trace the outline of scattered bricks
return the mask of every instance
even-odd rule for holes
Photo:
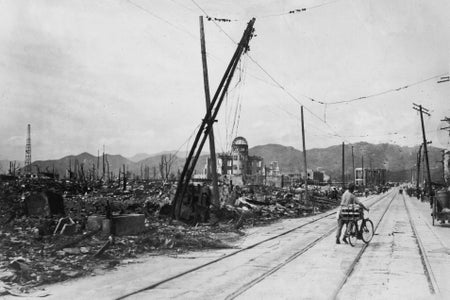
[[[102,228],[102,223],[105,218],[104,216],[97,216],[93,215],[88,217],[86,225],[86,229],[89,231],[94,231],[98,230]]]
[[[130,214],[128,215],[123,215],[113,216],[112,221],[112,233],[118,236],[125,235],[133,235],[137,234],[141,232],[145,229],[145,218],[144,214]]]

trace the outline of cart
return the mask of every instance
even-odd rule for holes
[[[435,197],[433,197],[432,214],[432,224],[434,227],[438,220],[439,221],[443,223],[445,223],[445,221],[450,222],[450,196],[449,192],[445,190],[442,190],[437,192]]]

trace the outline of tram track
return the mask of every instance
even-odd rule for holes
[[[352,262],[349,267],[346,271],[343,278],[342,279],[334,291],[332,297],[333,299],[337,299],[340,292],[347,282],[353,273],[353,272],[360,261],[360,260],[367,248],[369,244],[364,243],[362,247],[358,252],[358,253],[355,258]],[[398,194],[394,193],[388,204],[385,209],[381,217],[378,221],[379,222],[375,225],[374,232],[374,236],[376,233],[378,228],[392,204],[397,195]]]
[[[425,224],[428,229],[433,235],[435,238],[440,244],[443,248],[447,249],[449,248],[447,244],[442,240],[440,236],[436,234],[436,232],[431,228],[434,227],[430,224],[429,220],[425,219],[423,223]],[[409,199],[414,199],[411,197],[409,197]]]
[[[274,273],[294,260],[306,252],[332,233],[336,231],[338,225],[335,225],[329,230],[325,233],[314,240],[303,248],[298,251],[286,259],[286,260],[270,270],[266,272],[250,282],[246,284],[236,291],[224,298],[228,300],[234,299],[255,285]],[[383,199],[387,197],[390,193],[386,193],[388,194],[382,196],[369,206],[370,208],[380,203]]]
[[[440,290],[438,284],[435,277],[424,248],[423,243],[417,230],[411,215],[411,213],[405,199],[405,195],[402,195],[402,199],[406,210],[410,226],[413,232],[414,239],[415,239],[418,247],[422,265],[423,267],[424,273],[427,279],[428,285],[431,293],[435,295],[440,295]]]
[[[150,290],[157,288],[159,286],[195,272],[206,267],[207,267],[243,252],[254,248],[260,245],[282,237],[307,226],[315,223],[319,221],[336,215],[336,211],[334,209],[333,211],[295,227],[273,236],[250,245],[238,250],[185,271],[152,284],[148,286],[122,296],[117,298],[117,300],[126,298]],[[309,250],[322,240],[327,237],[336,230],[337,226],[335,225],[323,234],[316,238],[301,249],[290,256],[282,262],[259,276],[253,280],[245,284],[235,291],[227,296],[226,299],[233,299],[235,298],[259,282],[263,280]],[[393,190],[378,198],[368,206],[371,207],[380,203],[384,199],[392,194]],[[366,201],[372,200],[371,198]]]

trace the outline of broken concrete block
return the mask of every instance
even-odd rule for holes
[[[111,220],[109,219],[106,219],[102,220],[102,231],[105,235],[109,235],[111,232]]]
[[[72,277],[71,278],[79,276],[81,273],[78,271],[70,271],[62,270],[64,271],[60,272],[68,277]]]
[[[102,223],[105,218],[104,216],[96,216],[92,215],[94,216],[88,216],[87,222],[86,225],[86,229],[89,231],[94,231],[98,230],[102,228]]]
[[[80,249],[78,248],[64,248],[63,251],[67,254],[73,255],[77,255],[81,253]]]
[[[90,252],[90,248],[88,247],[80,247],[80,251],[82,254],[86,254]]]
[[[118,236],[123,235],[132,235],[137,234],[141,232],[145,229],[145,218],[144,214],[130,214],[128,215],[123,215],[113,216],[112,221],[112,233]]]

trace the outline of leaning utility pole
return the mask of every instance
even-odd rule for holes
[[[307,183],[308,178],[307,163],[306,155],[305,138],[304,121],[303,106],[301,106],[301,118],[302,132],[302,136],[303,154],[304,161],[305,179],[305,200],[307,203],[308,199],[308,181]],[[314,211],[314,205],[313,207],[313,213]]]
[[[249,50],[249,41],[253,36],[255,17],[248,24],[246,29],[224,74],[205,115],[203,119],[185,163],[183,170],[180,175],[175,195],[172,204],[172,216],[178,219],[180,218],[181,206],[185,195],[187,191],[189,182],[193,174],[197,162],[207,138],[212,128],[213,123],[220,109],[221,104],[222,104],[240,59],[243,54]]]
[[[210,166],[211,170],[212,188],[212,205],[218,208],[220,204],[219,203],[218,177],[217,174],[217,164],[215,148],[214,132],[212,126],[209,135],[210,157],[211,162]],[[199,17],[200,26],[201,48],[202,59],[203,73],[204,84],[205,96],[206,109],[207,113],[206,118],[210,118],[209,114],[210,98],[210,94],[209,81],[206,51],[205,35],[204,32],[203,16]]]
[[[345,156],[344,158],[345,152],[345,145],[343,141],[342,146],[342,186],[345,191]]]
[[[427,143],[424,124],[423,118],[423,114],[430,116],[429,110],[425,108],[422,107],[422,105],[418,105],[414,103],[413,102],[414,106],[413,109],[420,112],[421,123],[423,139],[423,143],[425,160],[427,171],[428,186],[429,196],[431,197],[432,193],[431,178],[429,163],[428,152],[427,147]]]

